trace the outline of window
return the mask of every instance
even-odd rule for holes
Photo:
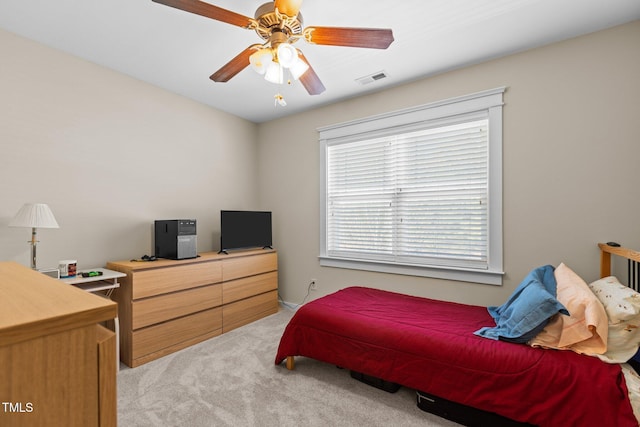
[[[502,284],[502,97],[505,87],[365,119],[319,129],[321,152],[321,265],[442,278],[492,284]]]

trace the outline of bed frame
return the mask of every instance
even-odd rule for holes
[[[425,363],[439,365],[437,357],[432,351],[435,341],[426,346],[421,342],[425,336],[435,339],[439,329],[429,329],[431,320],[425,321],[425,325],[410,323],[411,317],[397,319],[396,312],[390,312],[391,319],[386,317],[386,312],[378,317],[376,313],[362,313],[363,318],[352,318],[350,309],[356,310],[355,316],[360,316],[359,307],[367,304],[369,295],[362,295],[363,301],[358,300],[359,294],[351,287],[335,293],[344,295],[343,300],[333,294],[311,302],[302,307],[294,316],[283,334],[276,358],[276,365],[286,359],[286,369],[295,370],[295,356],[304,356],[326,362],[402,385],[418,390],[418,406],[425,410],[420,404],[420,390],[424,390],[423,394],[426,398],[441,396],[442,400],[453,405],[463,412],[469,409],[479,411],[473,407],[488,409],[493,416],[500,411],[490,408],[483,408],[484,402],[475,398],[465,402],[467,395],[463,396],[460,391],[447,389],[438,378],[421,373],[417,374],[420,378],[407,377],[406,364],[412,364],[420,369]],[[603,396],[617,395],[616,400],[605,403],[610,413],[615,411],[617,418],[613,421],[619,425],[638,425],[626,395],[627,390],[622,377],[620,366],[604,364],[595,358],[587,357],[568,351],[542,350],[520,345],[507,349],[501,346],[513,344],[479,338],[482,341],[471,341],[472,330],[466,325],[467,330],[455,332],[468,341],[460,343],[472,349],[490,345],[492,351],[513,353],[506,356],[517,359],[523,356],[529,357],[529,350],[541,352],[534,357],[541,358],[530,365],[528,359],[525,366],[540,365],[541,373],[537,373],[536,377],[553,376],[554,386],[561,389],[560,384],[573,384],[580,390],[588,389],[595,384],[598,389],[607,389]],[[424,307],[434,316],[441,315],[447,304],[454,306],[461,320],[457,323],[484,321],[484,315],[488,316],[486,308],[432,300],[398,294],[390,296],[390,304],[401,311],[404,304],[414,309],[421,307],[422,300],[431,301]],[[628,286],[638,291],[640,279],[640,253],[626,248],[600,243],[600,277],[610,276],[612,271],[612,254],[627,260]],[[491,369],[489,365],[482,363],[474,367],[450,363],[448,359],[442,359],[449,364],[449,371],[443,371],[453,378],[463,371],[475,370],[479,367],[484,368],[485,376],[471,377],[472,393],[492,394],[495,387],[504,387],[501,391],[505,391],[510,381],[516,389],[520,383],[513,383],[513,379],[505,378],[505,372],[490,371],[495,373],[497,382],[487,381],[486,369]],[[513,425],[523,425],[528,422],[544,425],[549,422],[540,416],[541,411],[557,411],[562,406],[547,402],[538,398],[527,403],[532,406],[538,405],[535,411],[522,414],[507,410],[502,416],[504,420],[522,419]],[[575,370],[575,365],[589,373],[572,372],[570,381],[564,382],[562,375],[556,377],[553,366],[570,366]],[[385,295],[378,296],[382,291],[363,288],[363,292],[371,291],[372,307],[384,306],[387,300]],[[397,361],[381,367],[380,360],[387,360],[385,352],[375,353],[378,344]],[[576,416],[568,414],[561,414],[561,418],[556,420],[568,425],[576,424]],[[401,338],[417,346],[407,351],[401,341],[396,341],[394,335],[402,335],[406,333],[410,334]],[[574,401],[572,406],[583,405],[583,412],[591,411],[590,407],[596,406],[596,400],[588,404]],[[535,382],[527,374],[523,376],[518,375],[519,380],[530,385]],[[600,425],[609,425],[612,419],[600,419]],[[380,322],[369,329],[366,316],[373,322]],[[515,393],[521,393],[528,398],[528,391],[514,389]],[[464,383],[463,377],[458,377],[455,384]],[[382,330],[386,337],[377,335],[377,330]],[[402,361],[400,369],[396,365],[398,359]],[[408,326],[408,331],[403,330],[403,323]],[[364,350],[358,355],[361,343]],[[596,411],[588,416],[599,416]],[[444,332],[454,333],[453,328]],[[336,349],[340,354],[334,357]],[[536,383],[536,387],[545,385]],[[467,317],[467,310],[472,313]],[[497,425],[511,425],[513,424],[493,424]],[[426,390],[433,387],[434,391]],[[508,395],[504,401],[509,401]],[[331,353],[326,352],[330,347]],[[443,394],[435,391],[440,390]]]
[[[602,278],[611,276],[611,255],[613,254],[621,257],[627,260],[627,276],[628,282],[627,286],[638,292],[640,288],[640,252],[617,246],[610,246],[613,242],[607,243],[599,243],[598,245],[601,251],[600,276]]]

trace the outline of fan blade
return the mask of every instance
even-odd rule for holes
[[[210,76],[210,79],[216,82],[226,82],[236,75],[250,64],[249,58],[255,51],[256,46],[262,46],[260,45],[252,45],[247,48]]]
[[[307,27],[304,31],[305,38],[308,42],[321,45],[327,45],[368,48],[385,49],[395,40],[391,29],[360,28],[338,27]]]
[[[309,69],[305,73],[300,76],[299,80],[303,85],[307,91],[311,95],[316,95],[320,94],[326,90],[325,86],[323,84],[320,80],[318,76],[313,69],[306,58],[300,50],[298,50],[299,56],[308,66],[309,64]]]
[[[290,17],[297,17],[303,0],[275,0],[275,8],[277,8],[279,12],[284,14]]]
[[[151,0],[157,3],[172,7],[223,22],[245,28],[249,27],[253,19],[231,11],[197,0]]]

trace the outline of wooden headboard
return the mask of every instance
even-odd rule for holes
[[[623,247],[615,246],[611,246],[606,243],[599,243],[598,245],[601,251],[600,274],[601,278],[606,277],[611,275],[611,254],[617,255],[627,260],[627,270],[628,286],[638,291],[640,287],[640,252],[634,251]]]

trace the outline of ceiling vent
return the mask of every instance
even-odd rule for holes
[[[366,85],[382,79],[384,79],[388,77],[387,73],[384,71],[380,71],[367,76],[366,76],[356,79],[356,81],[362,85]]]

